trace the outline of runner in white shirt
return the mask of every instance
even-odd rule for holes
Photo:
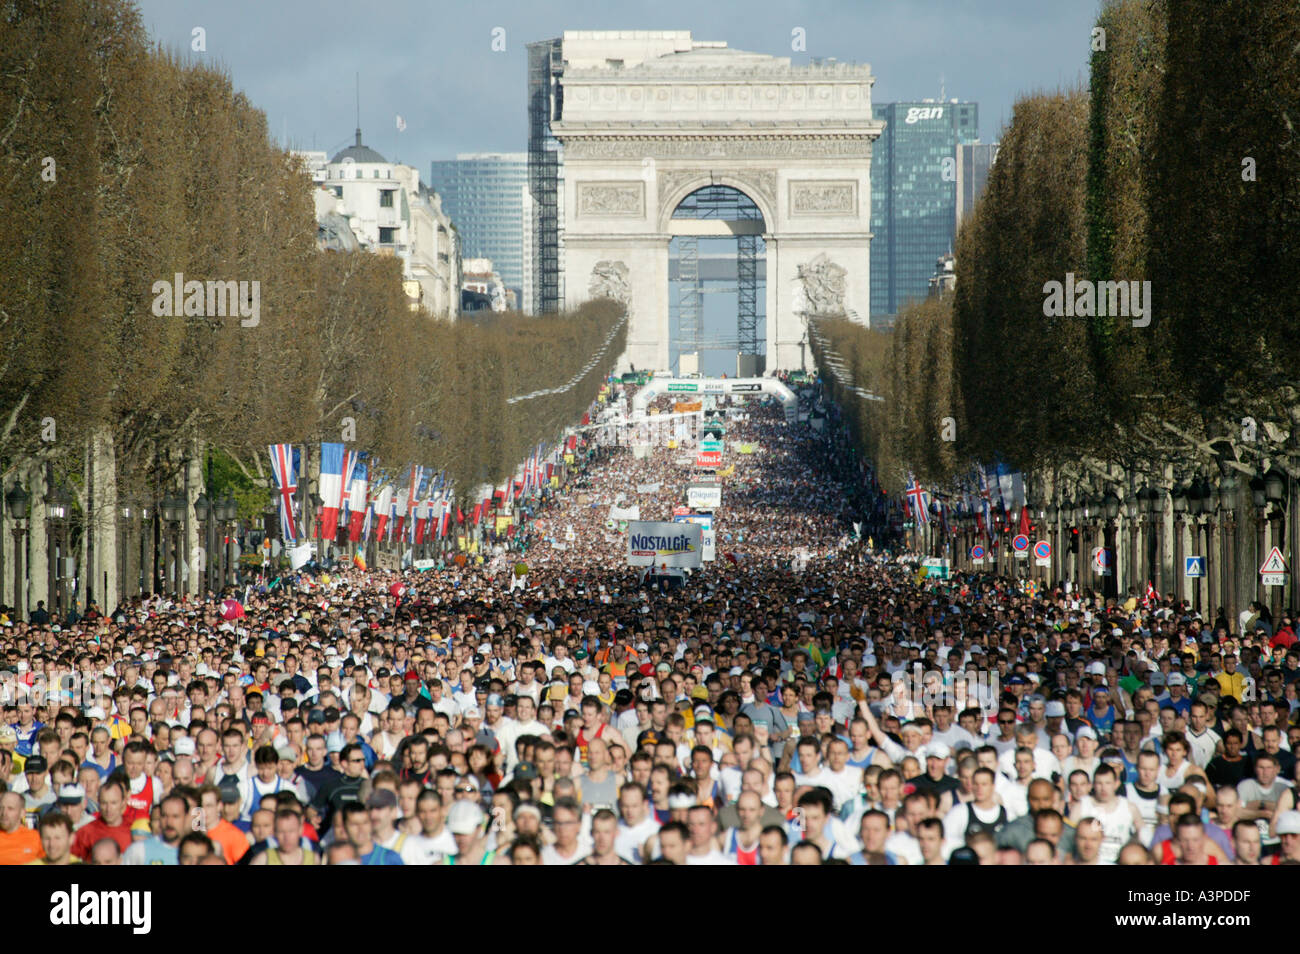
[[[1155,753],[1148,750],[1144,750],[1139,753],[1137,762],[1138,782],[1125,784],[1125,798],[1137,807],[1142,820],[1140,836],[1143,844],[1149,847],[1155,830],[1158,826],[1160,819],[1160,789],[1157,778],[1161,762],[1160,757]]]
[[[637,864],[644,863],[642,850],[647,841],[659,830],[660,824],[649,810],[644,790],[634,784],[627,784],[620,789],[618,800],[620,821],[615,842],[615,850],[618,855]]]
[[[1201,701],[1194,701],[1191,705],[1188,718],[1189,724],[1184,734],[1190,749],[1189,760],[1203,770],[1215,756],[1216,750],[1222,740],[1220,734],[1209,726],[1208,709]]]
[[[1103,764],[1097,771],[1093,780],[1093,795],[1084,797],[1072,808],[1070,822],[1076,825],[1084,818],[1093,817],[1102,825],[1103,839],[1099,858],[1102,864],[1115,864],[1124,845],[1143,828],[1143,820],[1137,805],[1125,798],[1118,797],[1118,777],[1114,769],[1108,764]]]

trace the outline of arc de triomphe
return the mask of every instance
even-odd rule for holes
[[[793,67],[789,59],[733,50],[720,43],[692,41],[688,31],[568,32],[563,41],[562,106],[550,129],[563,146],[564,269],[566,306],[600,295],[626,298],[630,313],[629,345],[621,364],[656,370],[669,368],[669,243],[674,235],[735,235],[736,223],[672,218],[683,198],[709,184],[730,186],[746,194],[761,210],[766,251],[766,362],[768,370],[800,368],[806,316],[846,314],[866,323],[869,314],[870,168],[872,146],[885,124],[872,118],[870,65],[832,64]]]

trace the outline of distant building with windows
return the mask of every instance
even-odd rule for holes
[[[404,289],[413,309],[423,307],[438,317],[454,319],[460,310],[461,256],[456,231],[437,194],[421,182],[417,168],[387,161],[383,156],[361,143],[361,130],[357,128],[355,143],[330,158],[321,168],[318,154],[299,153],[318,187],[315,195],[319,245],[345,251],[353,248],[398,257],[403,261]]]
[[[978,103],[929,100],[874,105],[873,117],[885,121],[887,127],[873,147],[871,175],[871,225],[872,231],[870,283],[871,326],[890,326],[900,307],[911,300],[924,299],[929,293],[937,259],[953,251],[959,203],[957,184],[960,146],[978,141]]]
[[[527,152],[514,153],[460,153],[454,160],[436,160],[431,163],[430,178],[433,187],[442,197],[444,208],[456,223],[461,238],[463,258],[490,258],[505,287],[515,293],[516,301],[522,295],[525,284],[524,269],[524,207],[523,196],[528,180]]]
[[[933,275],[929,280],[929,297],[943,298],[955,288],[956,281],[955,264],[955,257],[951,254],[945,254],[936,261]]]
[[[517,310],[515,292],[506,287],[503,278],[491,260],[486,258],[464,258],[461,290],[461,313],[486,310],[500,312]]]
[[[998,143],[983,144],[977,141],[969,144],[963,144],[958,147],[958,160],[956,166],[956,185],[958,201],[956,207],[956,225],[959,229],[962,220],[972,212],[976,203],[986,188],[991,168],[995,161],[999,147]]]

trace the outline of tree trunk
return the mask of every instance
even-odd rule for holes
[[[48,556],[49,527],[46,518],[47,510],[44,500],[47,490],[45,467],[40,461],[30,460],[27,465],[26,487],[30,497],[27,542],[28,558],[25,562],[27,573],[27,593],[24,605],[29,616],[38,601],[45,601],[47,610],[51,607],[48,580],[49,563]]]
[[[117,491],[116,458],[111,429],[104,425],[95,429],[91,437],[90,498],[92,506],[89,516],[88,528],[93,558],[89,569],[88,592],[92,593],[102,612],[110,614],[117,604],[121,583],[118,578]]]

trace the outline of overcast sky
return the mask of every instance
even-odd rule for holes
[[[689,29],[695,39],[722,40],[734,48],[792,58],[797,65],[817,56],[870,64],[875,76],[874,103],[938,97],[942,78],[945,96],[979,102],[982,139],[993,142],[1019,96],[1085,82],[1090,30],[1098,7],[1092,0],[720,0],[655,0],[654,4],[615,0],[479,0],[474,3],[418,0],[138,0],[145,28],[162,45],[223,66],[255,105],[266,111],[273,136],[288,146],[333,151],[351,142],[356,124],[355,75],[360,72],[363,140],[389,158],[415,165],[427,177],[429,160],[472,151],[525,151],[527,131],[525,107],[526,43],[574,29]],[[206,31],[206,53],[191,52],[192,32],[198,26]],[[804,29],[806,53],[790,49],[793,29]],[[504,28],[505,52],[492,51],[493,29]],[[397,113],[408,123],[400,138],[394,126]]]

